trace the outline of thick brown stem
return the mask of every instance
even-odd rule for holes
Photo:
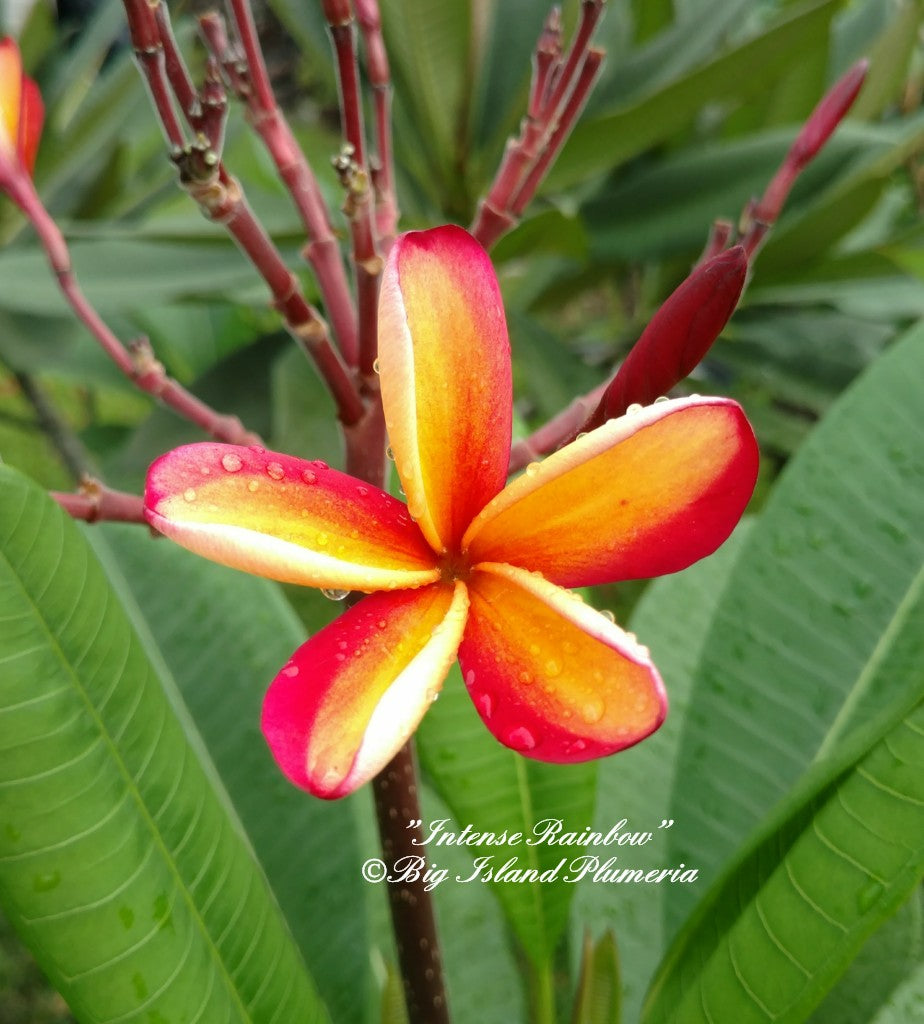
[[[389,883],[388,892],[396,943],[404,986],[409,1024],[449,1024],[450,1018],[443,980],[441,959],[432,902],[421,873],[417,880]],[[401,876],[400,864],[412,863],[402,858],[419,858],[424,838],[420,823],[421,817],[413,750],[409,742],[373,781],[382,854],[390,876]]]

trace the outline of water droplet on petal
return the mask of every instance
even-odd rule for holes
[[[203,476],[207,476],[211,474],[211,468],[207,466],[200,466],[200,472]]]
[[[387,621],[383,619],[379,619],[377,623],[377,627],[380,629],[385,629],[387,625]]]
[[[373,372],[376,374],[380,374],[380,368],[379,359],[375,358],[372,365]]]
[[[282,669],[282,675],[287,677],[292,678],[296,677],[299,673],[299,669],[297,665],[291,665],[291,664]]]
[[[464,679],[466,686],[470,688],[474,683],[476,678],[475,673],[473,669],[469,669],[466,673]]]
[[[568,748],[568,753],[578,753],[586,749],[587,743],[581,739],[576,739]]]
[[[248,446],[250,450],[259,455],[265,454],[266,450],[265,448],[259,445],[251,445]]]
[[[474,696],[473,700],[478,711],[484,720],[489,720],[493,712],[493,701],[490,694],[485,691]]]
[[[314,464],[318,469],[323,470],[329,470],[329,465],[325,461],[321,460],[314,460]]]
[[[319,532],[316,536],[316,544],[320,547],[324,547],[328,544],[329,540],[329,536],[323,532]]]
[[[540,464],[537,462],[532,462],[527,465],[525,472],[526,476],[531,477],[535,477],[538,473],[540,469]]]
[[[601,609],[600,614],[611,622],[615,624],[615,614],[611,610],[607,609]]]
[[[395,455],[393,450],[389,445],[386,449],[386,457],[391,461],[395,461]]]
[[[273,480],[282,480],[285,474],[282,465],[277,462],[269,462],[266,467],[266,472]]]
[[[664,403],[670,400],[668,396],[662,395],[654,399],[654,404]]]
[[[350,592],[351,591],[334,588],[321,588],[322,595],[328,599],[334,601],[342,601],[347,597]]]
[[[506,741],[509,746],[518,751],[526,751],[534,749],[537,746],[535,736],[526,728],[521,726],[514,729],[507,735]]]
[[[358,486],[356,489],[359,496],[364,497],[369,494],[369,489],[364,486]]]
[[[626,416],[632,416],[637,415],[643,411],[643,406],[638,403],[631,403],[626,410]]]
[[[187,488],[184,492],[183,498],[188,502],[193,502],[196,498],[196,493],[195,489],[191,488]]]
[[[301,477],[304,483],[309,485],[313,485],[317,483],[317,473],[307,469],[302,472]]]
[[[586,699],[580,710],[581,717],[589,724],[594,724],[600,721],[604,715],[605,705],[602,699],[596,696],[592,696]]]
[[[252,493],[257,491],[259,486],[258,482],[255,480],[251,480],[248,484],[248,490]]]
[[[231,453],[227,453],[221,457],[221,465],[227,472],[231,473],[239,471],[243,465],[242,459],[237,454]]]
[[[560,662],[554,659],[549,659],[545,664],[545,671],[547,675],[553,678],[561,674],[562,666]]]
[[[525,670],[520,672],[518,677],[520,681],[525,684],[530,684],[534,681],[532,674]]]

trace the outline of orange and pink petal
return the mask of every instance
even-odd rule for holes
[[[756,482],[759,458],[756,440],[740,406],[728,399],[696,397],[655,403],[602,425],[539,463],[532,464],[485,508],[472,524],[463,541],[471,561],[505,562],[539,572],[557,584],[570,587],[657,576],[684,568],[718,548],[730,534],[745,509]]]
[[[500,292],[490,260],[480,245],[463,229],[451,226],[402,235],[391,249],[382,280],[379,319],[379,364],[382,395],[390,442],[409,507],[436,552],[455,549],[471,519],[504,486],[509,460],[512,410],[509,342]]]
[[[9,154],[15,151],[19,137],[19,129],[21,102],[21,93],[23,77],[21,59],[18,47],[12,39],[4,38],[0,43],[0,147]]]
[[[483,721],[499,742],[534,759],[558,763],[578,762],[608,755],[632,745],[652,733],[663,721],[667,706],[663,684],[645,648],[606,617],[583,603],[577,595],[555,586],[540,577],[508,565],[484,564],[477,566],[468,582],[470,601],[469,619],[459,655],[466,686]]]
[[[255,447],[242,447],[208,442],[177,448],[158,459],[149,470],[145,494],[145,513],[152,526],[178,543],[203,556],[238,569],[282,581],[317,587],[370,591],[422,586],[440,578],[433,554],[404,504],[381,490],[326,466]]]
[[[378,773],[407,741],[436,696],[455,657],[466,622],[468,599],[464,584],[436,584],[418,590],[368,596],[299,648],[271,685],[264,701],[262,724],[265,737],[282,771],[293,783],[324,799],[347,795]]]

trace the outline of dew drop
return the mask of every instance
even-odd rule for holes
[[[586,749],[587,744],[583,739],[578,739],[569,745],[568,752],[571,753],[578,753]]]
[[[266,472],[273,480],[282,480],[285,474],[282,465],[277,462],[269,462],[266,467]]]
[[[341,601],[345,599],[350,592],[349,591],[335,588],[321,588],[322,595],[328,599],[334,601]]]
[[[346,655],[343,653],[337,653],[335,657],[337,661],[342,662],[346,659]]]
[[[298,666],[294,665],[289,665],[282,669],[282,675],[283,675],[289,678],[294,678],[299,674],[299,670]]]
[[[483,692],[475,695],[473,699],[477,709],[484,720],[488,720],[492,717],[493,709],[493,701],[489,693]]]
[[[348,646],[347,641],[343,640],[338,641],[338,649],[342,650],[346,650]]]
[[[530,684],[534,681],[532,674],[525,670],[520,672],[518,677],[520,681],[525,684]]]
[[[560,662],[555,659],[549,659],[545,664],[545,671],[548,676],[553,678],[561,674],[562,670],[562,666]]]
[[[602,609],[599,613],[611,622],[615,624],[615,614],[611,610],[607,609]]]
[[[329,536],[323,532],[319,532],[316,536],[316,544],[320,547],[326,547],[329,541]]]
[[[380,374],[380,368],[379,359],[375,358],[372,365],[373,372],[376,374]]]
[[[191,488],[187,488],[184,492],[183,498],[188,502],[193,502],[196,498],[196,493],[195,489]]]
[[[594,724],[600,721],[604,715],[605,707],[603,700],[596,696],[592,696],[585,701],[580,710],[580,713],[585,722],[589,724]]]
[[[389,445],[386,449],[386,454],[387,458],[391,461],[395,461],[395,455],[393,450]]]
[[[259,445],[250,445],[248,448],[256,454],[261,455],[265,454],[266,450],[265,448]]]
[[[323,470],[328,470],[330,467],[325,461],[321,460],[314,460],[314,464],[318,469]]]
[[[626,416],[632,416],[637,415],[643,411],[643,406],[638,403],[631,403],[626,410]]]
[[[385,629],[387,625],[387,621],[383,619],[379,619],[377,623],[377,627],[380,629]]]
[[[664,403],[670,400],[668,396],[662,395],[654,399],[654,404]]]
[[[211,474],[211,468],[207,466],[200,466],[200,472],[203,476],[207,476]]]
[[[248,484],[248,490],[252,493],[257,491],[259,486],[258,482],[255,480],[251,480]]]
[[[311,470],[305,470],[302,472],[301,477],[304,483],[309,485],[313,485],[317,483],[317,474]]]
[[[369,493],[369,489],[364,486],[358,486],[356,489],[360,497],[366,497]]]
[[[227,472],[232,473],[237,472],[242,468],[243,464],[242,460],[237,454],[231,453],[227,453],[221,457],[221,465]]]
[[[527,751],[536,748],[536,740],[533,734],[526,728],[521,726],[514,729],[507,735],[507,744],[514,749],[520,751]]]
[[[474,684],[475,680],[475,673],[473,669],[470,669],[466,672],[464,681],[466,686],[470,688]]]
[[[535,477],[538,473],[540,469],[540,464],[537,462],[532,462],[527,465],[525,472],[526,476],[531,477]]]

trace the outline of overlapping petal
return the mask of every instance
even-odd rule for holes
[[[758,451],[752,430],[737,402],[718,398],[690,398],[658,403],[607,423],[526,470],[479,514],[462,540],[472,561],[504,562],[539,572],[557,584],[572,587],[636,578],[648,578],[680,570],[711,553],[729,536],[752,494],[758,467]]]
[[[390,441],[411,514],[418,520],[424,534],[436,552],[455,548],[472,518],[504,486],[508,465],[512,415],[509,343],[499,289],[488,255],[466,231],[452,226],[400,236],[391,250],[382,281],[379,318],[379,359],[382,396]]]
[[[646,649],[604,616],[583,603],[577,595],[557,587],[537,575],[506,565],[485,563],[476,567],[468,582],[471,605],[460,657],[465,683],[485,724],[502,743],[535,759],[554,762],[575,762],[608,755],[639,741],[660,726],[667,710],[663,685]]]
[[[464,583],[432,585],[419,590],[368,596],[299,648],[271,685],[265,699],[262,718],[263,732],[279,765],[291,782],[324,798],[343,796],[374,776],[409,738],[440,688],[457,651],[466,620],[468,599]]]
[[[273,579],[318,587],[370,591],[418,587],[439,579],[434,556],[404,504],[380,490],[318,462],[310,462],[258,448],[201,442],[176,449],[159,458],[149,470],[145,496],[146,514],[151,525],[180,544],[215,561]]]

